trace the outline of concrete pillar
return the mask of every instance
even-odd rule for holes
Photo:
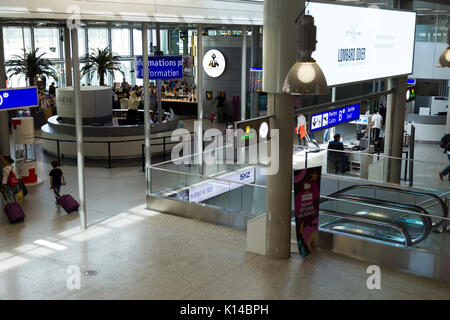
[[[0,154],[4,154],[9,155],[10,153],[10,135],[9,128],[8,111],[0,111]],[[4,29],[0,26],[0,88],[6,88],[6,71],[4,67],[5,58],[4,55],[3,31]]]
[[[274,175],[267,175],[266,206],[267,210],[266,229],[266,256],[273,259],[285,259],[290,257],[291,208],[292,174],[293,133],[294,127],[294,100],[293,96],[282,94],[282,88],[284,80],[289,70],[296,60],[296,39],[295,35],[297,28],[295,19],[305,6],[305,0],[264,0],[263,63],[263,91],[268,93],[268,115],[271,115],[270,128],[279,130],[279,171]]]
[[[251,67],[261,67],[262,63],[261,58],[260,37],[259,30],[259,26],[254,26],[252,27],[251,60]],[[257,92],[251,92],[250,97],[251,103],[250,118],[254,118],[259,116],[259,103],[258,99],[259,95]]]
[[[143,59],[143,77],[144,111],[144,120],[145,142],[145,163],[146,185],[146,192],[148,196],[151,192],[151,173],[150,169],[151,161],[151,137],[150,114],[150,108],[149,85],[149,76],[148,61],[149,51],[148,40],[147,23],[142,23],[142,37]]]
[[[65,66],[65,70],[66,86],[72,86],[72,71],[71,52],[70,35],[70,30],[66,27],[64,27],[64,46]]]
[[[404,129],[404,125],[406,109],[406,98],[407,76],[401,76],[388,79],[388,89],[395,88],[395,92],[387,97],[385,144],[385,155],[392,157],[401,158],[402,156],[402,148]],[[397,159],[387,159],[387,182],[400,184],[401,170],[401,160]]]
[[[446,134],[450,133],[450,80],[448,80],[448,101],[447,110],[446,127]]]
[[[80,205],[79,209],[80,223],[82,229],[87,229],[86,206],[85,179],[84,168],[83,132],[82,115],[80,80],[80,73],[78,52],[78,37],[77,28],[73,28],[71,31],[72,55],[73,61],[72,60],[73,72],[73,80],[75,107],[75,119],[76,133],[77,155],[78,182],[79,188],[79,195]]]
[[[242,59],[241,70],[241,120],[245,120],[246,118],[246,110],[247,80],[246,76],[247,74],[247,30],[246,26],[242,26],[242,51],[241,55]]]

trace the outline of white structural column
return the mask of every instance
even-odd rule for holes
[[[241,80],[241,120],[245,120],[246,118],[246,103],[247,89],[246,91],[247,85],[246,77],[247,73],[247,30],[246,26],[242,26],[242,53]]]
[[[203,72],[202,68],[203,58],[203,25],[199,24],[197,27],[197,37],[196,68],[196,72],[197,90],[196,94],[197,98],[197,115],[198,121],[195,122],[194,131],[196,139],[196,146],[195,150],[196,158],[196,163],[200,164],[201,169],[200,173],[203,174],[204,172],[203,159],[203,97]]]
[[[251,55],[251,67],[261,67],[261,59],[259,30],[259,26],[253,26],[252,29]],[[259,117],[259,103],[258,99],[259,95],[257,92],[250,92],[251,106],[251,118]]]
[[[66,86],[72,86],[72,69],[71,54],[70,50],[71,46],[70,41],[70,31],[68,27],[64,27],[64,46],[65,66],[65,70]]]
[[[292,96],[281,93],[284,80],[289,70],[296,60],[296,41],[295,32],[297,28],[295,21],[296,17],[304,9],[305,0],[264,0],[264,9],[263,50],[263,91],[268,93],[268,115],[272,116],[270,123],[271,130],[279,129],[279,159],[270,159],[279,162],[279,169],[276,174],[267,176],[266,204],[266,256],[273,259],[285,259],[290,257],[291,206],[292,176],[293,133],[294,127],[294,100]]]
[[[385,152],[387,156],[401,158],[402,156],[402,148],[403,140],[406,105],[407,76],[399,76],[399,77],[388,79],[388,89],[395,88],[394,94],[389,95],[387,100],[386,119],[385,146]],[[401,170],[401,159],[391,159],[387,161],[387,182],[400,184]]]
[[[0,154],[9,155],[10,153],[10,135],[9,130],[8,111],[0,111]],[[4,55],[3,29],[0,26],[0,88],[6,88],[6,71],[4,67],[5,58]]]
[[[159,79],[157,79],[157,101],[158,119],[158,123],[162,123],[162,103],[161,98],[162,100],[161,91],[162,81]],[[157,50],[159,55],[161,49],[161,38],[160,25],[161,24],[157,23],[156,26]]]
[[[447,134],[450,133],[450,101],[450,80],[448,80],[448,105],[447,110],[446,127],[446,132]],[[450,73],[450,68],[449,71]]]
[[[78,35],[77,28],[73,28],[71,31],[72,57],[74,97],[75,103],[75,119],[76,133],[77,155],[78,182],[79,188],[79,197],[80,203],[79,212],[81,228],[86,229],[87,228],[86,209],[85,184],[84,163],[83,136],[82,109],[81,103],[80,80],[80,73],[78,51]]]
[[[147,191],[147,195],[151,193],[151,180],[151,173],[150,169],[151,163],[151,139],[150,112],[149,89],[149,80],[148,55],[149,57],[148,48],[148,32],[147,23],[142,23],[142,37],[143,59],[143,68],[144,108],[144,121],[145,143],[145,164]]]
[[[336,128],[335,126],[331,128],[330,127],[329,135],[329,139],[331,140],[335,139],[333,138],[336,133]],[[331,103],[336,101],[336,87],[332,87]]]

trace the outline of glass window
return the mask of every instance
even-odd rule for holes
[[[131,85],[135,84],[134,74],[131,73],[131,70],[134,69],[134,61],[128,61],[121,61],[120,66],[119,64],[120,69],[124,72],[123,76],[121,72],[117,71],[114,72],[114,82],[118,82],[122,83],[124,77],[125,77],[127,82]]]
[[[86,53],[86,50],[85,31],[86,33],[85,29],[81,28],[79,29],[78,30],[78,45],[79,57],[83,57]]]
[[[23,49],[25,43],[25,49],[30,52],[31,48],[31,33],[30,28],[23,28],[23,33],[22,28],[18,27],[3,27],[4,48],[5,60],[9,60],[15,55],[23,55]]]
[[[134,55],[141,55],[143,54],[142,49],[142,30],[134,29],[133,30],[133,41],[134,51]]]
[[[108,47],[109,43],[108,42],[108,30],[105,28],[89,28],[88,31],[88,45],[90,53],[91,51],[100,48],[98,49],[103,49],[107,47]]]
[[[128,29],[112,29],[111,31],[112,45],[112,50],[114,54],[124,56],[129,56],[130,54],[130,30]]]
[[[61,57],[60,48],[60,43],[59,36],[60,38],[60,33],[59,29],[55,28],[34,28],[35,49],[40,48],[39,53],[45,53],[43,57],[53,59],[57,59]]]

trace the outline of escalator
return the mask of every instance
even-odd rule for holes
[[[446,221],[443,217],[447,217],[447,207],[440,197],[435,194],[390,187],[374,185],[355,185],[343,189],[328,196],[321,197],[319,221],[319,231],[324,232],[338,234],[379,243],[386,245],[407,247],[414,246],[420,249],[420,245],[433,231],[437,232],[442,229]],[[421,204],[426,204],[426,208],[437,207],[437,213],[430,214],[428,210]],[[414,200],[410,204],[405,200]],[[420,201],[423,197],[427,201]]]

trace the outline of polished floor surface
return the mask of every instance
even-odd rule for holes
[[[68,215],[56,208],[45,174],[49,171],[48,158],[41,155],[39,159],[39,174],[44,183],[30,189],[30,193],[22,205],[27,215],[25,223],[10,226],[3,213],[0,218],[0,299],[450,299],[450,284],[387,269],[381,267],[381,289],[368,290],[367,285],[367,263],[321,251],[303,261],[297,254],[293,253],[291,259],[275,261],[247,252],[245,232],[149,211],[144,208],[144,175],[137,166],[108,169],[101,166],[90,166],[86,167],[88,230],[83,232],[79,227],[78,214]],[[78,197],[76,178],[77,170],[74,165],[64,165],[62,168],[69,184],[62,191]],[[70,290],[76,283],[77,270],[81,271],[79,289]],[[95,271],[93,275],[85,275],[85,271]]]

